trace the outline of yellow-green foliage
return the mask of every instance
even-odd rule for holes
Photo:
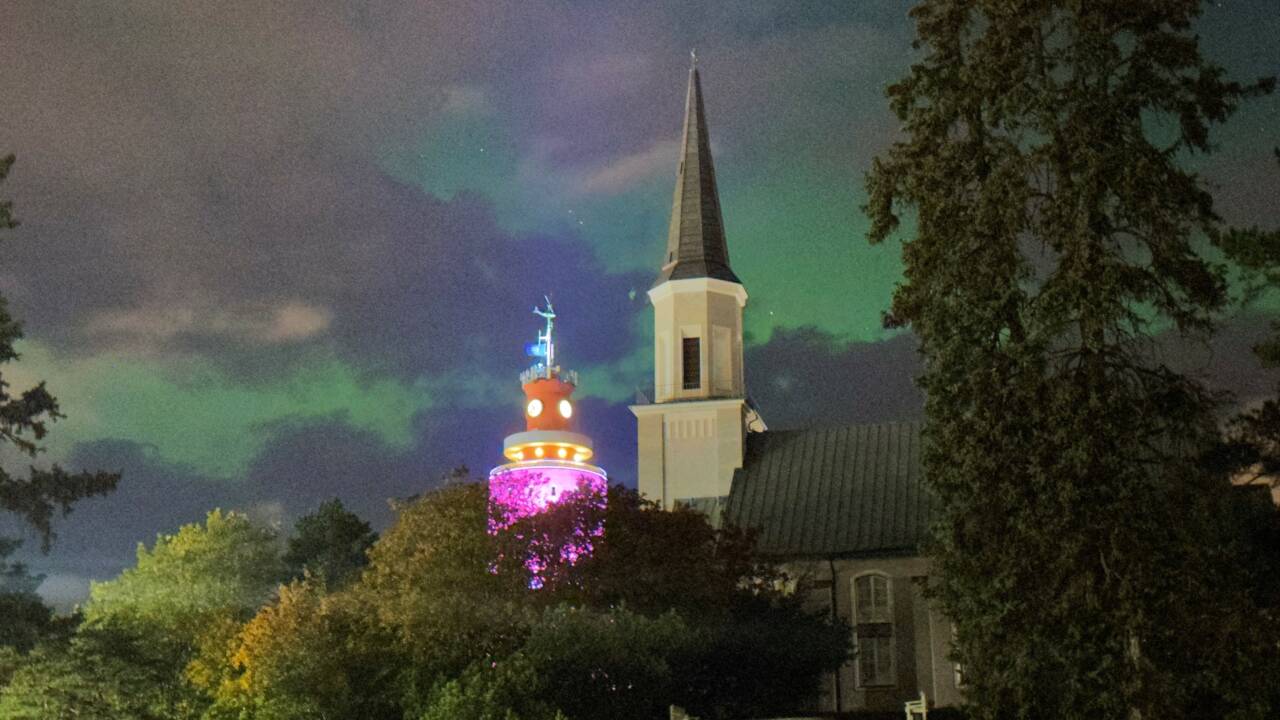
[[[369,551],[369,564],[353,583],[337,588],[313,576],[285,587],[245,625],[208,626],[185,678],[213,701],[205,720],[278,720],[380,718],[473,720],[634,719],[656,717],[669,702],[743,716],[761,715],[812,691],[821,675],[844,660],[847,633],[741,581],[756,567],[737,536],[720,544],[702,516],[661,513],[641,503],[633,492],[615,488],[598,561],[552,577],[538,590],[531,589],[520,532],[490,533],[487,489],[481,484],[447,485],[399,508],[398,520]],[[661,563],[658,558],[695,556],[704,562]],[[710,593],[661,592],[696,586],[700,579]],[[627,590],[627,567],[642,571],[629,581],[644,588]],[[532,530],[565,529],[551,521]],[[765,644],[788,648],[772,656]],[[636,546],[648,543],[656,546],[648,555]],[[598,584],[600,593],[582,590]]]
[[[369,552],[370,563],[359,583],[353,588],[381,625],[389,629],[417,664],[442,671],[459,671],[479,652],[499,652],[516,640],[510,629],[522,625],[520,604],[527,594],[526,576],[514,572],[492,573],[498,553],[496,539],[487,532],[489,512],[486,486],[476,484],[449,486],[403,508],[396,523]]]
[[[186,524],[173,535],[160,535],[151,550],[140,544],[137,551],[137,564],[109,582],[94,583],[85,613],[86,622],[124,625],[192,643],[212,619],[221,615],[246,619],[271,597],[284,573],[275,531],[254,523],[242,513],[213,510],[202,524]]]
[[[209,643],[188,667],[187,677],[214,699],[213,717],[250,717],[275,720],[342,718],[378,716],[378,693],[372,691],[396,664],[387,654],[387,644],[366,621],[348,593],[326,594],[323,586],[310,578],[282,587],[277,600],[260,611],[226,643]]]
[[[176,707],[200,708],[208,702],[195,690],[211,683],[222,665],[211,660],[216,654],[215,648],[229,648],[244,623],[273,596],[284,573],[277,534],[240,513],[213,510],[202,524],[187,524],[171,535],[160,535],[151,550],[139,545],[136,565],[113,580],[94,584],[77,637],[100,632],[114,639],[117,654],[128,654],[133,665],[149,668],[149,684],[161,690],[169,717],[186,716],[187,712],[177,713]],[[89,684],[107,682],[106,678],[88,678]]]

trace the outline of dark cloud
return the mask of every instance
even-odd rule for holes
[[[1227,394],[1224,411],[1233,412],[1238,406],[1246,406],[1275,395],[1280,378],[1280,369],[1265,370],[1252,348],[1271,336],[1273,318],[1250,312],[1223,322],[1210,341],[1182,338],[1171,335],[1162,336],[1154,349],[1160,360],[1179,372],[1188,374],[1203,382],[1212,390]]]
[[[886,341],[869,343],[845,342],[817,328],[777,329],[768,342],[747,348],[745,360],[748,388],[771,429],[786,429],[872,422],[921,419],[923,412],[923,395],[914,383],[922,368],[914,335],[902,334]]]
[[[562,341],[578,365],[605,362],[625,356],[635,344],[630,316],[643,307],[629,298],[626,290],[642,280],[639,274],[609,274],[580,240],[543,235],[513,238],[496,226],[485,203],[465,194],[446,204],[384,178],[361,178],[375,192],[369,208],[343,210],[339,225],[378,239],[379,248],[368,248],[368,272],[332,296],[335,337],[366,363],[382,361],[411,375],[455,369],[476,369],[498,372],[521,367],[524,343],[533,341],[539,321],[530,311],[548,293],[561,314]]]
[[[924,395],[915,383],[923,368],[916,338],[908,332],[878,343],[845,342],[817,328],[777,329],[767,343],[748,347],[745,360],[749,390],[771,429],[783,429],[923,418]],[[1265,370],[1251,349],[1273,333],[1271,318],[1258,314],[1245,314],[1224,322],[1209,342],[1166,335],[1158,337],[1150,348],[1152,361],[1162,362],[1203,382],[1208,388],[1225,394],[1225,414],[1273,396],[1280,381],[1280,369]]]
[[[103,579],[114,575],[133,562],[137,545],[153,543],[157,534],[172,532],[183,524],[202,519],[214,507],[246,507],[247,503],[238,488],[202,476],[188,467],[166,462],[158,458],[154,447],[123,440],[101,440],[77,445],[66,464],[74,468],[91,468],[121,472],[122,479],[115,493],[76,502],[70,516],[54,524],[57,537],[50,555],[42,556],[35,552],[35,544],[27,543],[25,559],[36,571],[73,578],[85,578],[82,589],[87,591],[87,578]]]
[[[81,354],[109,347],[156,353],[177,352],[229,360],[250,356],[259,371],[280,365],[261,362],[262,355],[296,356],[311,344],[333,342],[365,361],[410,373],[472,365],[496,354],[498,334],[529,328],[501,312],[525,307],[548,291],[567,304],[588,307],[571,330],[599,341],[582,345],[584,362],[617,357],[627,351],[626,323],[605,322],[601,310],[625,314],[630,278],[606,276],[583,241],[570,237],[514,237],[496,228],[487,203],[474,197],[445,202],[389,179],[375,164],[379,155],[417,140],[477,69],[501,54],[486,38],[517,24],[522,13],[497,2],[408,5],[333,3],[301,8],[252,4],[204,6],[198,11],[148,3],[126,3],[109,9],[73,3],[22,4],[10,9],[11,40],[0,47],[0,91],[7,105],[0,127],[0,148],[14,148],[21,157],[10,191],[24,223],[9,250],[5,286],[33,336]]]

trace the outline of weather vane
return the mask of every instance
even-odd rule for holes
[[[696,68],[697,64],[697,58],[696,49],[691,49],[690,53],[691,61],[691,68]]]
[[[546,377],[550,378],[554,364],[554,353],[553,334],[554,320],[556,316],[553,306],[548,296],[544,295],[544,299],[546,303],[546,309],[542,310],[536,306],[532,309],[534,314],[544,318],[546,322],[545,334],[539,334],[538,341],[545,346],[546,368]]]

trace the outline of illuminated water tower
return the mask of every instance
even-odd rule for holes
[[[577,385],[577,373],[563,370],[556,363],[556,347],[554,338],[555,312],[548,298],[545,309],[534,308],[533,313],[545,319],[545,330],[539,333],[537,343],[527,346],[528,354],[539,359],[519,376],[525,397],[524,411],[527,429],[505,437],[503,454],[509,462],[494,468],[489,475],[490,499],[500,510],[500,524],[505,525],[524,517],[541,512],[561,499],[575,493],[588,495],[603,504],[607,487],[607,476],[601,468],[589,463],[595,454],[591,437],[576,431],[577,413],[571,396]],[[571,556],[590,549],[588,542],[584,547],[564,549]]]

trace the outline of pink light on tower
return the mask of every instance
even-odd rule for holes
[[[489,475],[490,502],[495,510],[492,530],[496,532],[523,518],[540,513],[566,498],[586,496],[603,508],[607,490],[607,477],[604,470],[587,462],[594,456],[592,438],[574,430],[577,419],[571,396],[577,384],[577,373],[563,370],[555,363],[554,324],[555,314],[549,299],[544,310],[535,308],[533,312],[546,320],[545,332],[539,334],[537,343],[528,347],[529,354],[542,359],[520,374],[525,397],[526,430],[509,436],[504,440],[504,455],[510,462],[494,468]],[[602,535],[602,527],[579,527],[559,551],[562,560],[571,562],[591,551],[591,540]],[[533,585],[540,586],[538,562],[531,557],[528,566],[534,575]]]

